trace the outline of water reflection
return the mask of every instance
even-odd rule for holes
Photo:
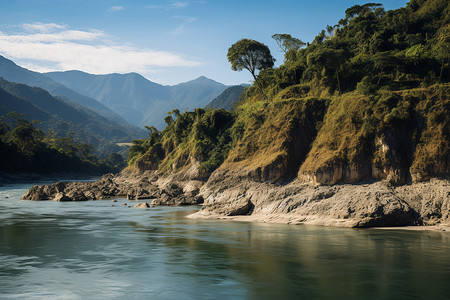
[[[363,230],[218,221],[193,220],[184,218],[193,208],[167,208],[135,209],[120,205],[124,200],[120,200],[114,208],[109,201],[100,201],[77,203],[33,202],[18,200],[24,188],[7,191],[14,199],[0,200],[0,298],[18,297],[24,299],[40,298],[77,299],[121,299],[125,297],[135,299],[404,299],[446,299],[450,293],[448,282],[450,271],[450,233],[376,230]]]

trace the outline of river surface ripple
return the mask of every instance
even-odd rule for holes
[[[15,184],[0,187],[0,299],[402,299],[450,299],[450,233],[421,231],[331,228],[323,227],[250,223],[186,219],[186,215],[198,209],[194,207],[161,207],[145,209],[130,208],[122,202],[134,206],[137,202],[118,199],[116,203],[109,201],[97,201],[66,203],[48,201],[36,202],[18,200],[32,184]]]

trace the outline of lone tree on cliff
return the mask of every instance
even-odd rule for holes
[[[263,70],[268,69],[273,67],[275,60],[272,56],[268,47],[261,43],[254,40],[248,39],[241,39],[230,47],[228,50],[227,56],[228,60],[231,64],[232,70],[236,71],[240,71],[246,69],[250,72],[254,79],[260,92],[265,100],[268,100],[263,91],[261,83],[257,79],[256,70]]]

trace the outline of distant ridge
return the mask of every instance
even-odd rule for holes
[[[45,73],[46,76],[80,93],[93,98],[97,100],[121,116],[127,121],[137,126],[152,125],[160,129],[165,127],[164,119],[168,112],[174,109],[178,109],[182,111],[199,107],[203,107],[225,90],[227,86],[203,76],[187,82],[172,86],[165,86],[148,80],[139,74],[135,73],[121,74],[94,75],[79,71],[68,71],[64,72],[55,72]]]
[[[0,55],[0,76],[9,81],[25,84],[31,86],[39,87],[47,91],[54,96],[59,96],[64,99],[69,101],[74,102],[87,108],[106,118],[119,123],[125,124],[126,122],[123,118],[96,100],[81,94],[69,88],[38,72],[35,72],[19,66],[12,61]]]
[[[137,138],[141,138],[145,136],[144,130],[128,125],[120,124],[105,118],[81,106],[75,107],[51,95],[46,91],[37,87],[33,87],[23,84],[10,82],[0,77],[0,115],[4,115],[14,111],[23,114],[25,119],[42,121],[39,127],[45,130],[51,129],[58,135],[66,135],[68,131],[73,131],[78,140],[98,146],[101,143],[116,141],[126,142]]]
[[[236,106],[240,98],[240,97],[244,91],[245,87],[244,85],[235,85],[237,86],[232,86],[223,91],[220,95],[213,99],[205,108],[221,109],[222,108],[228,110],[233,110]]]

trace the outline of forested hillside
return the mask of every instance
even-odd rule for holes
[[[94,150],[92,145],[76,142],[71,134],[65,137],[57,136],[50,133],[46,134],[35,126],[35,122],[28,121],[20,115],[16,113],[10,113],[0,117],[0,172],[11,173],[19,173],[30,172],[42,174],[66,173],[89,174],[99,174],[118,171],[123,167],[123,160],[121,156],[117,154],[111,154],[109,158],[105,160],[99,160],[94,154]],[[0,95],[3,96],[2,91],[0,88]]]
[[[129,166],[144,169],[158,169],[162,172],[189,171],[192,176],[205,180],[215,169],[223,181],[227,175],[259,181],[282,183],[295,178],[327,184],[378,179],[386,179],[396,184],[425,180],[432,177],[447,176],[450,172],[450,87],[449,83],[450,37],[450,2],[443,0],[412,0],[403,8],[387,11],[379,4],[354,5],[345,11],[345,15],[335,26],[328,26],[308,44],[286,34],[273,35],[285,53],[285,61],[280,67],[272,68],[273,60],[266,46],[251,40],[241,40],[230,48],[228,57],[234,70],[247,69],[254,75],[255,84],[245,90],[244,98],[234,112],[197,110],[180,114],[177,110],[166,118],[167,128],[160,132],[153,128],[150,140],[136,140],[129,157]],[[255,58],[261,59],[245,66],[245,62]],[[236,67],[236,62],[244,64]]]
[[[114,144],[117,142],[127,142],[135,138],[146,136],[144,130],[132,130],[131,125],[123,126],[105,118],[81,106],[75,106],[53,96],[43,89],[22,84],[10,82],[0,78],[0,117],[14,111],[23,114],[23,118],[29,121],[35,120],[40,121],[35,126],[45,132],[50,131],[56,136],[65,137],[70,131],[77,141],[93,145],[96,150],[97,154],[103,157],[108,157],[110,153],[120,151],[119,147]]]

